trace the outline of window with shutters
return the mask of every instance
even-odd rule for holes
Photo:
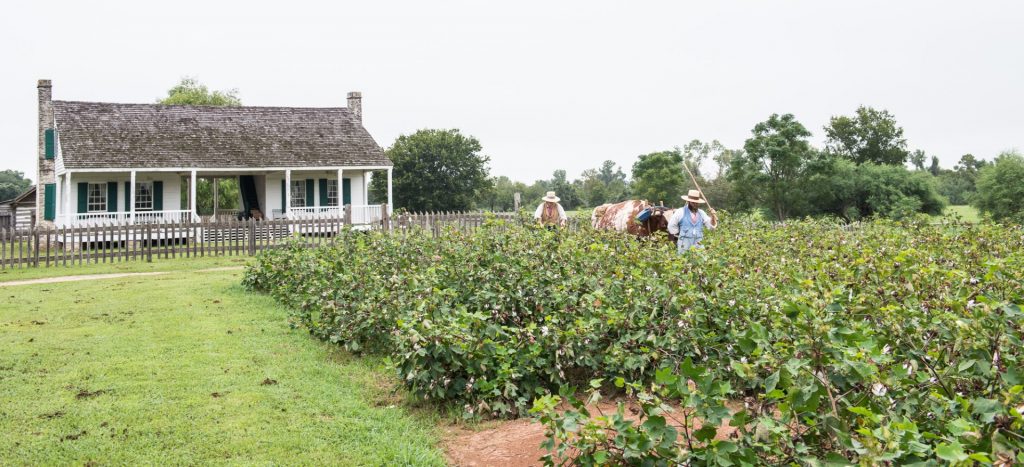
[[[339,206],[338,187],[338,180],[327,180],[327,206]]]
[[[149,211],[153,210],[153,182],[138,182],[135,187],[135,211]]]
[[[306,184],[305,180],[291,180],[291,196],[290,207],[306,207]]]
[[[107,212],[108,208],[107,201],[107,183],[89,183],[88,186],[87,208],[89,213],[98,212]]]

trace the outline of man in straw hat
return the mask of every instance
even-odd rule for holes
[[[563,208],[559,203],[560,199],[556,195],[554,191],[548,191],[543,198],[543,202],[537,208],[534,214],[534,218],[538,220],[545,226],[564,226],[567,222],[567,217]]]
[[[715,209],[710,209],[710,216],[698,207],[706,202],[701,196],[700,191],[691,189],[686,196],[680,197],[688,203],[682,208],[676,209],[668,222],[668,233],[678,236],[677,251],[681,254],[691,248],[701,248],[700,242],[703,237],[703,232],[705,227],[711,230],[716,229],[718,221]]]

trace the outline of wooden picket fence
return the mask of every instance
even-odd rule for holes
[[[438,236],[445,229],[468,231],[479,228],[489,219],[499,219],[510,223],[528,221],[513,213],[455,212],[398,213],[368,224],[352,225],[349,217],[331,218],[257,220],[233,220],[140,224],[103,224],[86,227],[31,228],[26,230],[0,229],[0,269],[63,266],[140,261],[150,262],[156,259],[254,255],[263,250],[280,246],[294,238],[312,247],[333,241],[338,232],[345,228],[377,230],[399,234],[421,233]],[[581,222],[571,219],[567,228],[579,228]]]

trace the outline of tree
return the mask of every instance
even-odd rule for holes
[[[927,157],[924,151],[918,149],[909,154],[909,159],[913,167],[917,170],[921,171],[925,170],[925,162]]]
[[[26,191],[32,184],[31,180],[25,178],[23,172],[11,170],[0,171],[0,201],[6,201],[14,198]]]
[[[976,191],[976,183],[980,169],[986,166],[987,162],[977,158],[971,154],[964,154],[952,170],[940,171],[939,176],[939,192],[948,199],[951,204],[958,205],[970,204]]]
[[[632,189],[634,197],[654,203],[665,202],[674,205],[689,184],[688,178],[684,173],[682,152],[678,147],[670,151],[662,151],[639,156],[638,160],[632,167]]]
[[[804,184],[811,214],[830,214],[852,221],[875,215],[897,219],[905,218],[916,213],[940,214],[946,204],[936,190],[936,178],[925,172],[908,170],[905,166],[878,164],[867,162],[859,165],[845,158],[832,157],[815,163],[809,167],[807,180]]]
[[[241,106],[241,102],[238,96],[238,90],[234,89],[226,91],[211,91],[204,85],[198,82],[195,78],[185,77],[176,85],[169,90],[167,97],[158,100],[158,104],[171,105],[221,106]]]
[[[566,171],[560,169],[554,171],[552,179],[548,183],[548,191],[555,191],[558,197],[561,199],[560,204],[567,210],[575,210],[581,203],[579,196],[576,190],[576,186],[568,181]],[[539,199],[535,200],[539,203]]]
[[[583,204],[592,207],[607,203],[612,203],[622,201],[627,198],[629,186],[626,179],[626,175],[612,160],[605,160],[599,168],[583,170],[579,184],[578,192]]]
[[[488,157],[479,153],[483,149],[475,137],[462,135],[458,129],[424,129],[409,135],[400,135],[386,153],[393,164],[393,202],[396,207],[416,211],[466,210],[475,207],[475,201],[485,197],[493,182],[489,178]],[[379,199],[386,195],[387,185],[386,177],[375,176],[371,182],[371,189]]]
[[[897,125],[894,116],[885,110],[879,111],[869,107],[859,106],[854,117],[842,116],[831,117],[830,124],[824,127],[827,139],[826,149],[829,153],[844,157],[858,163],[872,162],[880,164],[903,165],[909,156],[903,136],[903,129]]]
[[[931,164],[928,170],[934,176],[939,176],[942,170],[939,164],[939,160],[937,156],[932,156],[931,160]]]
[[[753,136],[744,143],[745,153],[733,158],[728,177],[740,202],[751,207],[759,205],[769,208],[779,220],[784,220],[799,209],[804,199],[800,182],[804,175],[804,170],[816,154],[807,140],[812,134],[791,114],[779,115],[774,113],[769,119],[756,125],[752,131]]]
[[[1006,152],[997,157],[994,162],[981,168],[977,181],[977,191],[972,203],[981,211],[990,213],[994,219],[1002,221],[1007,220],[1024,223],[1024,194],[1024,156],[1016,152]]]

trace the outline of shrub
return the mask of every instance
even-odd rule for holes
[[[725,217],[723,228],[707,234],[706,248],[678,256],[664,239],[640,240],[609,232],[549,230],[494,221],[471,233],[447,231],[435,238],[421,231],[402,234],[343,232],[335,244],[311,250],[297,245],[263,254],[246,272],[246,285],[272,293],[291,308],[293,324],[351,350],[387,353],[405,385],[419,398],[460,406],[468,416],[519,416],[536,402],[536,412],[566,449],[550,460],[641,462],[645,459],[702,463],[723,461],[777,463],[831,459],[869,462],[908,462],[923,458],[996,459],[1017,455],[1022,446],[1022,282],[1024,278],[1024,233],[1019,226],[931,224],[876,220],[848,229],[828,220],[774,223]],[[609,392],[631,391],[645,404],[643,421],[591,417],[580,408],[563,413],[553,408],[571,395],[570,386]],[[674,442],[661,418],[669,401],[697,415],[707,427],[732,422],[740,430],[729,441],[706,440],[707,429]],[[721,412],[725,399],[748,406],[738,414]]]
[[[1013,221],[1024,224],[1024,157],[1016,153],[1007,153],[997,157],[993,164],[987,165],[981,169],[977,183],[977,190],[973,204],[980,210],[991,214],[994,219]]]

